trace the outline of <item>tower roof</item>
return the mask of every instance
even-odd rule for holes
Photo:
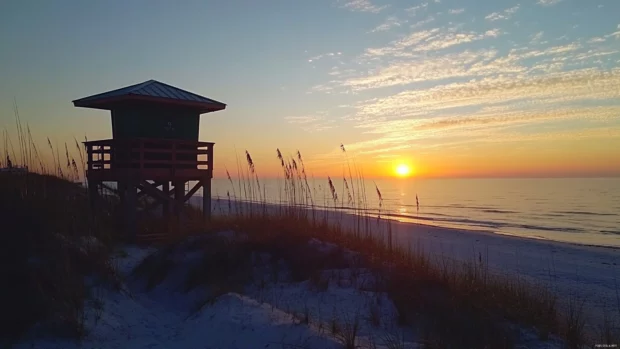
[[[184,107],[197,110],[201,114],[225,109],[226,104],[181,89],[155,80],[149,80],[145,82],[106,92],[75,100],[73,101],[74,107],[80,107],[110,110],[120,102],[131,101],[138,101],[151,102],[159,104],[167,104],[173,106]]]

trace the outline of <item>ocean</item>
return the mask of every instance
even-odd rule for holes
[[[620,178],[520,179],[398,179],[365,180],[365,195],[369,213],[400,221],[472,230],[480,230],[509,235],[589,245],[620,247]],[[339,198],[335,205],[329,190],[327,179],[310,180],[315,205],[341,210],[352,213],[342,179],[333,178],[333,183]],[[283,180],[268,179],[260,181],[267,203],[283,203]],[[218,179],[212,181],[212,195],[225,201],[228,193],[232,196],[236,193],[239,197],[239,188],[236,181],[234,191],[228,179]],[[381,193],[381,206],[376,187]],[[415,204],[417,195],[419,205]]]

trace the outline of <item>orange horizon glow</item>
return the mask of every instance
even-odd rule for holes
[[[345,172],[348,178],[347,160],[351,166],[353,175],[357,177],[358,173],[364,178],[407,179],[460,178],[555,178],[620,177],[620,163],[612,160],[617,157],[614,151],[620,144],[619,140],[593,142],[592,140],[567,142],[537,142],[514,144],[497,144],[490,148],[482,145],[472,145],[461,148],[435,148],[431,151],[415,153],[396,152],[385,154],[389,160],[378,161],[374,155],[348,150],[346,155],[341,152],[327,159],[318,157],[302,148],[305,170],[309,178],[340,178]],[[275,155],[275,149],[255,148],[247,147],[254,160],[257,173],[262,179],[283,177],[282,169]],[[219,145],[215,150],[214,178],[227,178],[226,169],[230,172],[231,176],[237,178],[237,159],[241,151],[229,145]],[[54,160],[45,141],[38,141],[37,146],[41,162],[49,168],[54,168],[55,161],[64,163],[66,157],[62,154],[59,159]],[[80,166],[80,157],[74,146],[69,145],[69,155]],[[281,151],[295,158],[297,148],[286,149]],[[245,171],[245,162],[242,156],[240,160],[241,169]],[[10,153],[19,159],[19,149],[16,149],[16,154]],[[62,149],[65,142],[59,143],[58,148]]]

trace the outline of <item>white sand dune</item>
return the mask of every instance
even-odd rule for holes
[[[334,349],[343,347],[342,333],[357,320],[359,325],[356,342],[358,348],[393,349],[387,341],[397,339],[401,348],[423,348],[419,337],[412,331],[398,327],[396,323],[395,308],[385,292],[364,291],[359,287],[373,277],[371,273],[360,270],[344,269],[323,271],[327,275],[338,274],[337,278],[331,278],[325,290],[318,291],[309,285],[309,281],[295,282],[275,280],[264,287],[249,286],[243,295],[230,292],[219,297],[211,304],[196,309],[195,302],[208,295],[205,289],[199,288],[189,292],[183,292],[183,275],[196,260],[191,252],[181,249],[173,255],[175,266],[161,284],[148,291],[130,274],[134,267],[150,253],[153,249],[124,246],[124,256],[115,260],[119,272],[125,279],[122,292],[105,290],[99,295],[102,305],[100,312],[88,305],[87,337],[80,343],[64,340],[40,339],[21,342],[16,348],[75,349],[158,348],[202,348],[213,349],[274,348]],[[540,343],[534,331],[515,327],[520,347],[534,349],[560,349],[562,344],[555,338]],[[335,246],[316,240],[310,240],[312,246],[328,254]],[[370,307],[376,307],[382,322],[373,324],[368,318]],[[340,327],[340,334],[333,334],[329,328],[333,320]],[[303,320],[306,313],[308,321]]]
[[[490,271],[521,277],[536,283],[543,283],[558,293],[564,306],[571,299],[584,302],[584,311],[594,324],[600,321],[606,311],[611,316],[620,317],[620,249],[608,247],[592,246],[497,234],[492,231],[455,229],[390,220],[394,244],[404,247],[422,247],[424,251],[437,260],[448,259],[466,262],[476,260],[481,257],[488,264]],[[346,227],[354,227],[357,220],[353,215],[331,211],[328,215],[330,221]],[[228,207],[228,201],[214,201],[212,207],[215,214],[226,214]],[[385,235],[386,228],[385,221],[379,225],[374,218],[371,222],[373,231],[380,235]],[[275,205],[267,205],[267,210],[274,212],[280,209]],[[196,198],[194,204],[198,205],[200,198]],[[318,211],[320,216],[325,211]],[[257,210],[257,205],[251,205]]]

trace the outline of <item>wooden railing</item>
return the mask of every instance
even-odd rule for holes
[[[138,171],[146,173],[156,170],[183,170],[187,173],[191,171],[208,171],[211,175],[213,167],[213,143],[205,142],[158,139],[131,139],[123,140],[110,139],[84,142],[88,158],[87,166],[88,174],[101,171],[128,170]],[[207,159],[200,160],[201,155]]]

